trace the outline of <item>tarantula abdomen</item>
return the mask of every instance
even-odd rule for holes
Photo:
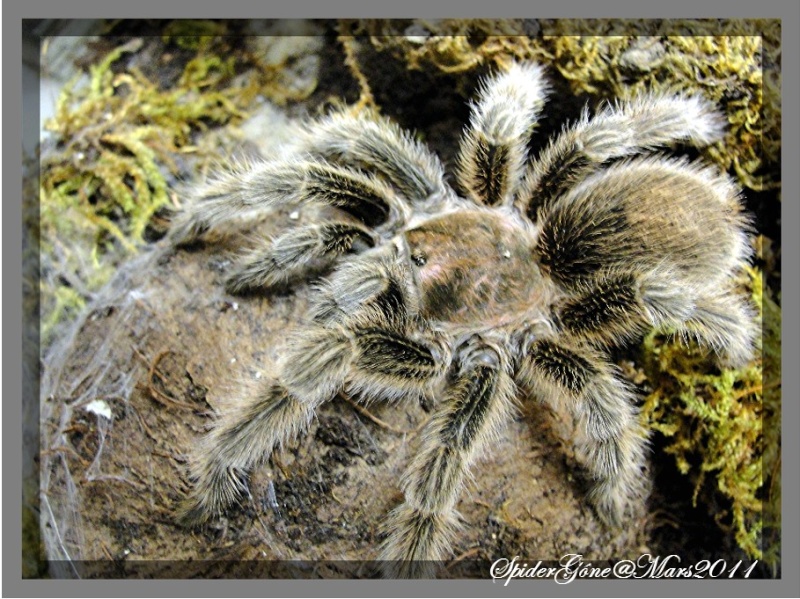
[[[196,188],[194,201],[177,218],[170,238],[177,244],[278,209],[303,207],[311,216],[253,248],[227,279],[228,290],[271,290],[312,280],[307,321],[285,339],[276,371],[254,391],[243,393],[240,407],[221,415],[190,464],[195,486],[182,507],[189,520],[200,521],[237,503],[245,489],[242,476],[276,447],[301,434],[319,405],[345,390],[358,400],[434,400],[432,414],[415,444],[414,456],[400,481],[405,501],[391,512],[380,553],[389,575],[428,575],[432,564],[446,555],[459,522],[456,506],[470,469],[503,430],[515,409],[518,384],[540,401],[567,408],[578,424],[576,441],[591,480],[589,498],[602,520],[620,526],[641,509],[649,487],[644,469],[647,434],[639,420],[634,391],[613,363],[608,350],[658,327],[696,338],[728,364],[744,364],[752,354],[757,330],[751,306],[735,292],[733,279],[749,258],[748,222],[735,184],[708,165],[651,153],[679,142],[703,146],[721,138],[721,119],[713,107],[698,97],[646,95],[605,107],[568,127],[532,160],[526,151],[547,91],[542,67],[529,63],[513,65],[483,82],[460,148],[457,181],[466,198],[450,187],[438,158],[388,119],[372,114],[334,114],[309,125],[279,159],[253,163]]]

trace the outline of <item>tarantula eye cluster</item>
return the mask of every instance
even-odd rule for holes
[[[248,164],[197,187],[191,204],[176,218],[170,238],[177,246],[272,210],[300,206],[318,216],[261,243],[230,272],[228,290],[272,290],[323,275],[311,298],[309,320],[284,343],[279,369],[234,410],[221,415],[190,463],[194,487],[180,515],[188,523],[201,523],[239,501],[246,490],[246,473],[276,447],[302,433],[319,405],[344,390],[359,400],[435,398],[435,406],[401,482],[405,501],[389,514],[388,533],[380,554],[390,575],[418,576],[447,553],[459,519],[455,507],[470,468],[513,415],[517,384],[540,401],[567,406],[579,424],[579,445],[593,486],[589,497],[601,519],[618,526],[641,507],[648,490],[643,469],[647,434],[639,423],[634,393],[609,358],[610,350],[656,327],[673,330],[713,349],[722,364],[742,364],[751,357],[756,329],[752,309],[733,289],[733,275],[749,260],[748,225],[735,184],[710,166],[652,152],[679,142],[702,147],[721,138],[723,120],[702,98],[677,95],[643,95],[607,106],[567,127],[534,159],[527,155],[528,142],[545,102],[547,87],[540,65],[515,64],[483,81],[461,142],[456,179],[460,195],[447,182],[439,158],[388,119],[372,115],[335,114],[310,124],[280,158]]]

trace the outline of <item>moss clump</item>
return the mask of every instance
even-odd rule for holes
[[[211,44],[215,38],[228,34],[228,28],[226,22],[205,20],[190,20],[177,20],[169,22],[162,31],[162,40],[166,43],[173,43],[180,48],[190,50],[198,50]]]
[[[56,146],[43,152],[41,163],[40,202],[41,249],[43,256],[43,306],[42,333],[45,344],[54,325],[81,309],[88,295],[106,281],[112,271],[112,265],[122,254],[135,252],[144,242],[145,231],[155,214],[170,203],[169,185],[180,173],[176,159],[179,155],[193,153],[192,133],[211,124],[223,124],[243,115],[240,101],[220,84],[232,75],[230,64],[215,56],[200,55],[188,61],[176,85],[164,90],[135,67],[119,68],[125,57],[140,50],[143,42],[138,38],[116,48],[65,87],[57,103],[54,117],[45,126],[55,134]],[[52,264],[57,273],[47,271]]]
[[[366,42],[372,49],[399,62],[406,71],[422,70],[436,74],[456,75],[467,74],[488,64],[500,64],[515,59],[529,59],[534,56],[536,45],[530,35],[534,35],[539,27],[535,21],[484,19],[466,20],[462,19],[410,20],[395,19],[391,20],[343,20],[339,22],[338,33],[346,54],[346,63],[361,88],[361,100],[359,104],[377,108],[374,104],[367,79],[359,60],[359,45]]]
[[[573,92],[594,94],[603,97],[621,97],[647,90],[665,90],[701,93],[721,108],[728,118],[729,124],[725,140],[705,150],[706,156],[727,171],[733,171],[745,187],[758,191],[779,187],[780,129],[780,22],[767,20],[737,20],[724,22],[696,21],[663,22],[559,21],[544,22],[538,48],[570,83]],[[630,35],[632,29],[640,35]]]
[[[465,73],[484,64],[500,63],[516,58],[520,59],[531,58],[535,50],[535,43],[529,36],[534,35],[538,29],[536,21],[485,19],[444,19],[440,20],[393,21],[368,20],[345,23],[353,35],[367,35],[372,46],[379,51],[387,51],[402,61],[410,70],[433,69],[443,73]]]
[[[229,90],[220,89],[220,83],[233,75],[232,62],[213,55],[200,55],[188,61],[175,87],[163,90],[135,67],[116,73],[112,68],[125,54],[138,51],[143,43],[137,39],[115,49],[89,70],[90,78],[87,85],[77,86],[75,81],[64,89],[58,101],[55,116],[47,124],[47,129],[55,133],[59,141],[56,151],[46,155],[42,162],[42,228],[57,227],[65,214],[87,221],[98,233],[98,245],[109,236],[130,251],[142,241],[144,231],[154,213],[169,202],[167,176],[176,176],[179,172],[173,157],[177,153],[192,153],[191,133],[212,124],[223,124],[243,114],[241,105]]]
[[[228,25],[210,22],[178,21],[165,25],[162,38],[134,38],[108,51],[66,85],[58,99],[54,116],[46,125],[55,142],[42,149],[40,195],[42,274],[42,335],[45,346],[51,340],[53,327],[77,314],[94,291],[108,280],[118,262],[161,234],[167,223],[158,216],[180,200],[172,190],[178,179],[191,179],[203,164],[221,160],[227,149],[213,129],[235,125],[250,113],[259,94],[281,103],[306,97],[314,90],[314,76],[307,76],[302,89],[288,89],[282,77],[282,63],[294,60],[291,49],[285,51],[276,63],[264,64],[237,38],[224,36]]]
[[[730,513],[717,514],[719,524],[733,529],[738,545],[754,558],[777,559],[779,542],[773,537],[779,522],[780,486],[780,308],[764,290],[761,272],[751,267],[749,274],[753,301],[759,307],[764,325],[762,358],[738,370],[718,370],[704,351],[684,345],[680,340],[653,333],[646,338],[643,347],[642,365],[654,388],[645,401],[642,414],[650,427],[667,438],[666,452],[674,456],[678,469],[695,480],[695,504],[702,492],[707,475],[715,477],[717,491],[729,501]],[[769,538],[763,536],[765,525],[770,529]]]
[[[402,61],[409,70],[425,69],[445,73],[463,73],[486,65],[501,64],[510,60],[537,60],[552,67],[567,80],[573,92],[605,99],[625,97],[643,90],[699,92],[717,104],[728,116],[729,126],[725,141],[705,150],[706,156],[727,171],[734,171],[744,186],[758,191],[780,187],[780,20],[668,20],[530,20],[447,19],[426,21],[399,21],[371,20],[346,23],[352,35],[365,35],[373,47]]]

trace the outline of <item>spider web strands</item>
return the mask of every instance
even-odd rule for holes
[[[309,127],[304,140],[299,144],[298,149],[311,155],[357,167],[367,167],[389,181],[405,199],[413,203],[444,198],[453,192],[445,182],[444,169],[437,157],[422,144],[387,118],[370,112],[359,116],[340,114],[332,115]]]
[[[472,200],[480,204],[495,205],[507,198],[512,197],[522,176],[527,152],[527,142],[544,104],[547,85],[543,77],[543,69],[538,65],[531,63],[512,63],[507,70],[483,81],[478,99],[472,106],[470,123],[464,134],[458,160],[458,179],[461,186]]]
[[[170,234],[174,244],[191,243],[207,232],[240,219],[281,208],[309,204],[337,208],[353,216],[369,227],[381,225],[392,219],[403,220],[405,210],[398,200],[393,189],[379,177],[351,168],[327,162],[308,162],[298,158],[243,165],[216,176],[191,192],[194,199],[177,218]]]
[[[680,142],[687,142],[698,147],[703,147],[721,139],[724,121],[712,104],[699,97],[642,94],[630,100],[607,105],[591,119],[586,109],[579,121],[554,139],[528,169],[515,203],[518,209],[535,221],[540,220],[549,210],[555,201],[578,182],[610,161],[634,155],[638,152],[671,145]]]
[[[388,535],[383,545],[381,559],[387,560],[385,575],[407,577],[428,576],[431,562],[442,557],[459,525],[455,507],[470,466],[487,445],[498,435],[512,413],[514,397],[514,384],[507,370],[507,356],[474,337],[460,348],[458,360],[461,364],[458,375],[446,391],[437,411],[422,431],[420,445],[404,477],[405,502],[390,514],[386,527]]]

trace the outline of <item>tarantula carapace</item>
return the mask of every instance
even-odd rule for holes
[[[381,555],[389,574],[418,575],[447,553],[458,519],[455,507],[470,467],[513,414],[518,384],[544,403],[565,404],[578,421],[583,459],[593,482],[590,498],[600,518],[618,526],[644,502],[647,485],[643,470],[647,434],[639,421],[633,391],[610,360],[609,350],[658,326],[692,337],[714,350],[722,363],[741,364],[750,358],[756,331],[751,307],[733,290],[733,276],[748,260],[747,222],[735,184],[710,166],[647,152],[679,142],[702,146],[720,138],[722,118],[703,99],[678,95],[643,95],[605,107],[565,129],[532,161],[526,147],[548,91],[540,65],[513,64],[483,82],[461,143],[456,180],[462,196],[449,185],[438,158],[388,119],[372,114],[335,114],[308,125],[281,156],[235,168],[196,188],[194,200],[176,219],[170,238],[178,245],[279,208],[300,206],[314,217],[253,249],[228,278],[229,290],[273,289],[324,275],[312,292],[309,320],[285,342],[278,370],[233,411],[222,414],[190,464],[195,487],[181,509],[185,522],[200,523],[238,501],[246,490],[246,473],[277,446],[301,433],[319,405],[344,390],[360,400],[412,398],[432,403],[434,412],[419,437],[414,457],[400,482],[406,500],[390,514]]]

